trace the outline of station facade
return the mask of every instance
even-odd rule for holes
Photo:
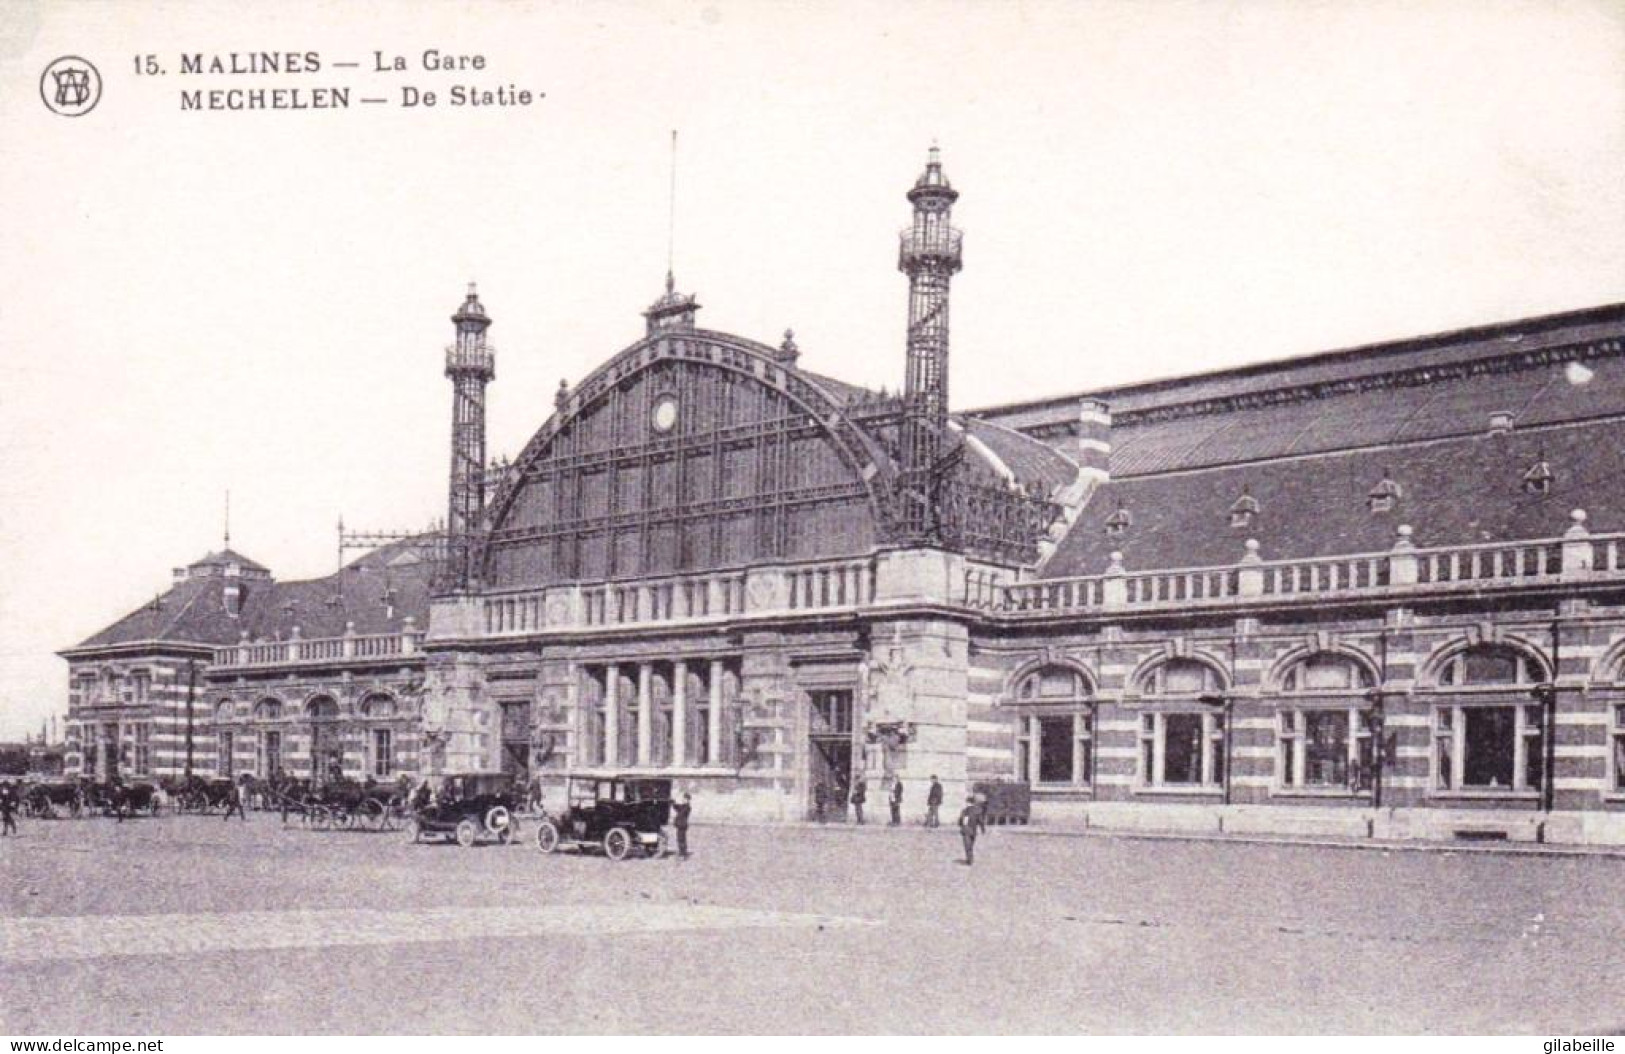
[[[512,462],[486,463],[483,398],[496,373],[487,312],[472,288],[456,315],[445,369],[454,390],[452,461],[445,528],[391,541],[320,580],[286,583],[229,547],[179,571],[169,592],[62,655],[70,661],[69,769],[100,777],[218,773],[391,779],[504,768],[555,789],[568,773],[661,773],[695,795],[699,815],[802,819],[819,793],[843,804],[860,778],[876,805],[900,781],[906,815],[917,817],[935,775],[954,804],[976,782],[1024,783],[1036,821],[1137,828],[1625,842],[1625,494],[1618,482],[1625,432],[1625,304],[965,413],[948,411],[950,287],[964,248],[950,217],[956,195],[934,154],[908,196],[914,218],[898,243],[910,317],[901,392],[874,392],[814,372],[789,333],[776,345],[700,328],[696,299],[668,289],[644,314],[644,335],[555,399],[551,414]]]

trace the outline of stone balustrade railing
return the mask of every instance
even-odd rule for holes
[[[1400,526],[1395,546],[1387,552],[1295,560],[1264,560],[1256,541],[1248,540],[1241,560],[1231,566],[1128,572],[1119,553],[1113,553],[1105,574],[992,586],[968,575],[962,600],[969,605],[1013,615],[1196,608],[1270,599],[1318,601],[1372,595],[1457,591],[1523,584],[1572,583],[1625,578],[1625,534],[1592,534],[1584,527],[1584,512],[1576,509],[1570,529],[1559,538],[1427,548],[1415,547],[1408,527]]]
[[[757,567],[746,570],[664,577],[625,582],[556,587],[482,597],[480,633],[487,636],[518,635],[547,631],[666,622],[751,614],[854,608],[872,603],[875,595],[875,563],[867,558]]]
[[[213,666],[238,668],[300,664],[336,663],[373,660],[417,654],[421,649],[421,632],[413,627],[399,633],[366,635],[351,633],[338,637],[304,639],[296,635],[286,641],[246,642],[214,649]]]

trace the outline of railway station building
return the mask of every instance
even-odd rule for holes
[[[841,801],[861,777],[874,805],[900,780],[906,816],[917,818],[934,775],[955,804],[974,783],[1017,782],[1030,792],[1033,821],[1144,829],[1625,843],[1625,305],[1613,305],[1263,364],[967,411],[950,409],[950,299],[964,244],[950,217],[957,195],[934,152],[907,198],[914,214],[898,245],[909,321],[899,393],[876,392],[823,375],[790,335],[765,342],[702,328],[698,300],[668,287],[643,313],[642,335],[558,395],[519,456],[492,466],[485,451],[484,395],[496,372],[486,308],[472,288],[455,314],[444,366],[453,392],[448,508],[443,528],[386,542],[323,579],[285,582],[229,546],[177,571],[167,593],[70,649],[69,769],[98,777],[201,773],[380,778],[505,768],[554,790],[572,772],[665,774],[694,795],[699,817],[805,818],[820,786]]]

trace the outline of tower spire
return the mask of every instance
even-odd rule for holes
[[[485,430],[485,388],[494,375],[494,349],[487,344],[485,334],[492,322],[479,300],[475,283],[470,282],[466,299],[452,318],[455,328],[455,343],[446,348],[445,375],[452,380],[454,390],[446,542],[445,588],[455,591],[467,590],[477,584],[476,551],[479,534],[483,527],[486,435]]]
[[[666,277],[666,290],[669,295],[674,291],[674,260],[677,157],[677,130],[671,130],[670,150],[670,173],[668,211],[668,265]]]
[[[950,279],[962,266],[962,233],[951,225],[951,209],[958,196],[943,173],[938,146],[932,144],[924,170],[906,196],[913,207],[913,223],[900,236],[898,269],[908,276],[910,288],[902,443],[903,523],[905,534],[917,541],[940,542],[937,468],[948,420],[949,312]]]
[[[230,492],[228,487],[225,492],[224,507],[223,549],[230,549]]]

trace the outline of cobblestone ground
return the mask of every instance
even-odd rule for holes
[[[0,1032],[30,1034],[313,1032],[1487,1032],[1588,1033],[1625,1027],[1618,972],[1625,940],[1625,860],[1050,837],[996,830],[982,841],[975,867],[959,865],[958,837],[949,830],[696,828],[693,859],[610,862],[598,857],[542,856],[532,847],[414,845],[401,833],[311,832],[259,814],[246,823],[209,818],[32,822],[0,845]]]

